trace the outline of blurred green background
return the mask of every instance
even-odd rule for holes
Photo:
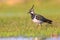
[[[27,36],[44,36],[42,35],[46,36],[50,36],[50,35],[55,33],[56,34],[60,34],[60,30],[59,32],[60,28],[59,30],[60,26],[59,23],[60,25],[60,0],[0,0],[0,37],[4,37],[13,36],[20,36],[18,35],[22,36],[20,35]],[[40,25],[37,29],[37,25],[34,25],[36,24],[32,22],[30,16],[28,12],[30,8],[31,8],[34,3],[34,9],[37,14],[41,14],[41,15],[45,16],[45,17],[50,19],[53,20],[53,24],[52,28],[49,24],[47,28],[46,27],[44,23],[42,28],[41,26],[40,28]]]

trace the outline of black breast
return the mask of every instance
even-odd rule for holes
[[[31,14],[31,18],[34,19],[35,15],[36,14]]]

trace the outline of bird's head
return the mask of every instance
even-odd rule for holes
[[[30,9],[28,13],[33,14],[34,14],[34,8],[33,10],[34,6],[34,4],[31,9]]]

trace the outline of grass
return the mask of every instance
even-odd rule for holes
[[[36,12],[37,13],[42,15],[49,19],[53,20],[53,24],[52,28],[49,24],[47,28],[45,25],[47,24],[43,24],[42,28],[41,26],[36,27],[38,26],[34,23],[32,21],[29,14],[26,12],[28,12],[30,7],[31,7],[31,3],[28,7],[27,5],[29,4],[23,6],[26,6],[24,7],[17,6],[16,8],[16,5],[14,9],[14,7],[5,7],[4,9],[4,6],[0,12],[0,37],[4,37],[15,36],[49,36],[53,33],[60,34],[60,30],[59,32],[60,28],[59,30],[60,26],[59,23],[60,25],[60,8],[59,10],[60,7],[58,6],[45,4],[42,4],[40,8],[40,6],[35,6],[35,8],[34,8]],[[27,7],[27,8],[26,9],[26,7]]]

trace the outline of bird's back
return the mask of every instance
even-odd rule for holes
[[[52,20],[50,20],[41,15],[38,15],[37,14],[36,19],[47,23],[52,24]]]
[[[37,13],[36,18],[36,19],[40,20],[44,20],[43,21],[47,19],[41,15],[38,15]]]

